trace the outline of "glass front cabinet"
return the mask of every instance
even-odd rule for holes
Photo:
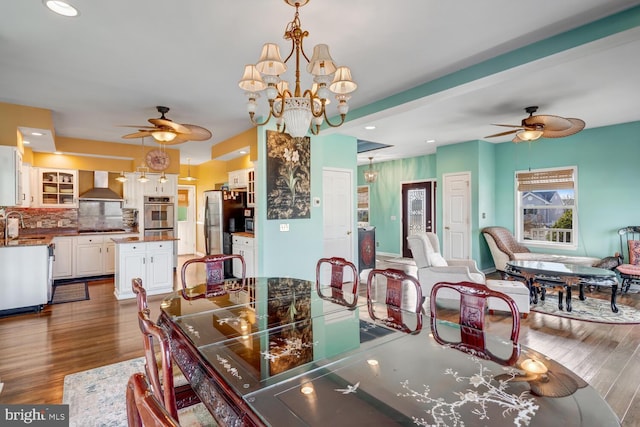
[[[47,169],[41,169],[39,171],[39,186],[38,190],[40,207],[78,207],[77,170]]]

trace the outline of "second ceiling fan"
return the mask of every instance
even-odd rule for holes
[[[207,128],[189,124],[180,124],[167,119],[164,115],[169,112],[169,107],[157,106],[157,110],[161,114],[161,118],[152,118],[147,120],[155,126],[137,125],[126,126],[138,128],[138,132],[125,135],[121,138],[130,139],[151,136],[159,143],[166,145],[175,145],[190,141],[204,141],[210,139],[212,134]]]
[[[512,140],[515,143],[535,140],[541,137],[548,138],[556,138],[565,137],[580,132],[585,126],[585,122],[577,118],[568,118],[552,115],[533,115],[539,108],[536,106],[531,106],[524,109],[530,116],[521,121],[521,125],[499,124],[493,124],[496,126],[510,127],[515,129],[487,136],[485,138],[497,137],[512,134],[516,134]]]

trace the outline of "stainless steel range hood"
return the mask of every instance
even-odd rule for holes
[[[80,200],[114,201],[122,201],[123,199],[119,194],[108,188],[108,172],[104,171],[94,171],[94,188],[78,196]]]

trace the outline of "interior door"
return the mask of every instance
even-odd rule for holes
[[[402,184],[402,257],[411,257],[412,255],[407,243],[407,236],[420,231],[431,232],[435,230],[435,200],[436,181],[425,181],[423,182],[406,183]]]
[[[471,234],[470,211],[471,202],[470,197],[470,175],[467,171],[463,173],[449,174],[443,175],[443,235],[442,239],[443,247],[441,250],[445,259],[469,259],[471,251]]]
[[[342,257],[354,263],[354,241],[355,235],[353,231],[354,221],[353,215],[354,211],[354,188],[352,171],[344,169],[323,168],[323,217],[324,257]]]

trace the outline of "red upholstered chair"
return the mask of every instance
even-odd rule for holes
[[[144,374],[140,373],[135,373],[129,379],[126,392],[126,402],[128,425],[132,427],[152,426],[157,427],[179,427],[180,425],[176,419],[169,413],[162,403],[149,387],[147,380]]]
[[[244,258],[238,254],[215,254],[187,260],[183,265],[181,271],[182,296],[187,299],[192,299],[194,293],[199,297],[212,297],[224,295],[228,292],[225,286],[225,270],[224,272],[225,261],[229,260],[234,263],[240,263],[242,270],[242,280],[241,287],[245,288],[246,272],[246,264]],[[196,276],[196,283],[189,285],[189,277]],[[204,265],[204,271],[201,272],[196,270],[197,267]],[[190,267],[196,271],[195,273],[188,271]]]
[[[489,289],[485,285],[469,282],[450,283],[440,282],[433,286],[430,297],[430,307],[431,327],[434,338],[438,342],[486,359],[490,359],[500,363],[512,365],[516,361],[519,355],[519,348],[518,344],[520,325],[520,315],[517,307],[512,298],[503,293]],[[487,309],[487,301],[489,297],[499,298],[505,302],[510,309],[512,321],[512,326],[510,336],[511,343],[506,352],[502,352],[498,355],[494,354],[487,344],[484,327],[485,313]],[[460,339],[456,340],[440,335],[438,327],[438,307],[437,303],[438,293],[445,289],[456,291],[460,296],[459,320],[460,330]]]
[[[622,280],[621,287],[621,292],[627,292],[632,284],[640,284],[640,226],[628,226],[617,231],[619,232],[621,249],[620,253],[624,262],[616,268]]]
[[[358,297],[359,277],[355,265],[343,258],[336,257],[330,258],[322,258],[317,262],[316,271],[316,289],[319,296],[323,299],[352,308],[357,305]],[[331,296],[322,294],[322,288],[330,287]],[[344,290],[346,286],[350,287],[346,297]]]
[[[417,279],[401,270],[393,269],[373,269],[368,276],[367,285],[367,303],[369,314],[372,320],[378,321],[387,326],[408,333],[421,331],[422,325],[422,307],[423,299],[421,287]],[[387,287],[384,296],[384,308],[386,312],[386,317],[380,317],[377,308],[382,304],[377,299],[375,295],[382,286]],[[414,324],[413,328],[408,326],[405,322],[410,315]]]

